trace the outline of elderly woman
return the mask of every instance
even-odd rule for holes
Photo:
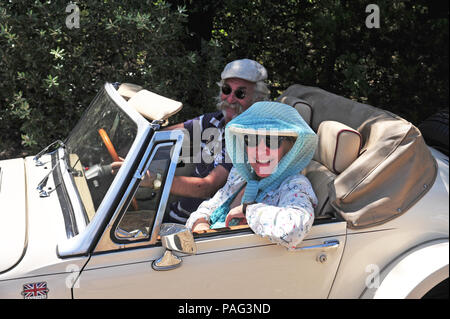
[[[300,173],[310,161],[314,154],[317,143],[317,136],[304,121],[294,108],[284,104],[273,102],[257,102],[239,116],[229,122],[225,130],[226,149],[233,163],[227,182],[211,199],[203,202],[187,221],[186,226],[196,232],[207,229],[247,223],[254,232],[263,237],[267,236],[271,241],[292,249],[303,239],[311,227],[314,219],[314,207],[317,203],[317,199],[307,178]]]

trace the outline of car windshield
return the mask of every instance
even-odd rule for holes
[[[71,170],[75,185],[78,191],[88,220],[91,221],[115,177],[112,173],[110,163],[125,159],[137,135],[137,125],[114,101],[103,88],[94,99],[89,108],[66,140],[67,160]]]

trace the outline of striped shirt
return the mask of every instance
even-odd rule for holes
[[[193,176],[203,178],[207,176],[215,167],[222,165],[228,172],[232,169],[232,164],[226,153],[225,146],[224,132],[225,126],[225,121],[223,113],[219,111],[220,112],[208,113],[184,122],[184,128],[189,132],[190,142],[192,146],[193,160],[195,164],[195,171]],[[170,204],[169,222],[185,223],[192,212],[196,210],[201,203],[206,199],[200,198],[181,197],[179,200]]]

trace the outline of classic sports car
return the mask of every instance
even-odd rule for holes
[[[295,251],[290,251],[254,234],[248,226],[233,226],[192,234],[184,225],[163,223],[168,204],[174,198],[169,194],[174,174],[188,174],[191,165],[187,156],[182,156],[183,131],[161,131],[166,120],[181,108],[181,103],[157,95],[134,85],[123,84],[119,87],[106,83],[66,140],[54,142],[36,156],[0,161],[0,298],[337,298],[420,298],[442,292],[448,297],[449,255],[449,198],[448,155],[426,145],[420,131],[410,123],[391,113],[335,95],[318,88],[293,85],[277,99],[296,108],[319,136],[319,146],[314,158],[304,172],[311,182],[319,200],[313,228]],[[139,186],[148,170],[159,176],[151,188]],[[118,174],[111,174],[111,162],[124,159]]]

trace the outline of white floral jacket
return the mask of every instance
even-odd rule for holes
[[[303,239],[312,226],[314,219],[314,208],[317,204],[317,198],[308,179],[304,176],[300,174],[289,176],[276,190],[270,192],[263,198],[261,203],[259,203],[247,206],[246,213],[246,219],[251,229],[257,234],[263,237],[267,236],[272,242],[282,245],[291,250],[295,248]],[[185,226],[191,229],[198,218],[205,218],[208,222],[213,211],[221,205],[231,196],[238,191],[245,181],[238,173],[234,166],[231,170],[226,183],[212,198],[201,203],[197,210],[191,214]]]

